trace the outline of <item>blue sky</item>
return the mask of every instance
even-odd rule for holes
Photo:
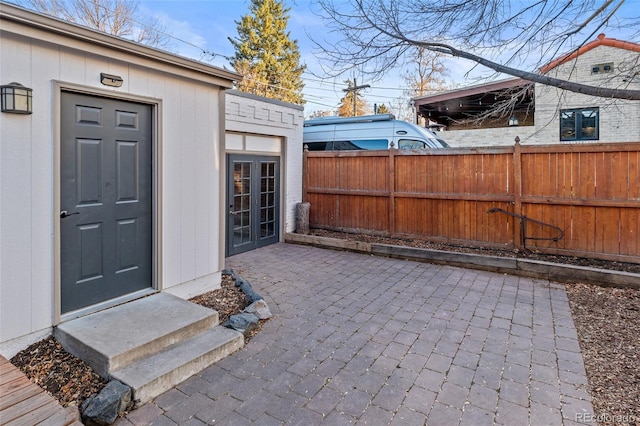
[[[234,52],[228,37],[237,37],[236,22],[249,12],[250,0],[141,0],[138,11],[158,18],[167,23],[169,31],[174,38],[169,50],[180,55],[204,61],[213,65],[230,68],[229,62],[224,56],[232,56]],[[328,33],[320,17],[317,16],[318,8],[315,0],[286,0],[286,4],[290,9],[289,30],[292,38],[297,39],[300,50],[302,62],[307,65],[309,71],[303,75],[305,82],[304,96],[307,102],[305,106],[305,117],[315,111],[335,110],[344,94],[342,90],[346,87],[345,80],[353,75],[324,80],[319,76],[322,72],[314,53],[316,48],[309,35],[314,38],[332,38],[332,34]],[[368,81],[358,77],[358,84],[370,84],[371,88],[363,90],[361,94],[370,105],[384,103],[392,108],[398,104],[399,98],[408,101],[403,95],[402,90],[405,83],[400,70],[395,70],[378,81]],[[447,79],[450,83],[462,86],[477,84],[480,78],[487,78],[493,75],[491,71],[464,60],[445,59],[445,65],[449,73]],[[622,14],[637,16],[640,10],[640,0],[627,0],[621,10]],[[627,39],[624,34],[607,33],[608,37]],[[202,50],[211,52],[217,56],[203,56]]]
[[[166,22],[170,33],[175,38],[169,49],[175,53],[219,66],[229,66],[229,62],[223,56],[233,56],[234,50],[227,37],[237,37],[236,22],[248,13],[249,0],[144,0],[140,4],[140,12],[154,16]],[[304,94],[307,102],[305,106],[305,116],[316,110],[335,110],[346,86],[344,80],[353,76],[345,76],[336,80],[330,79],[324,80],[317,76],[322,72],[314,55],[315,46],[309,37],[328,36],[320,19],[314,12],[318,10],[313,0],[288,0],[287,5],[290,9],[289,30],[292,38],[298,40],[302,62],[306,64],[310,72],[304,74],[305,85]],[[399,97],[403,97],[402,90],[404,83],[398,72],[387,76],[381,81],[371,82],[358,79],[358,84],[370,84],[371,88],[360,92],[369,104],[397,103]],[[464,72],[474,65],[467,63],[452,68],[451,79],[462,80]],[[202,49],[219,55],[212,58],[202,56]]]

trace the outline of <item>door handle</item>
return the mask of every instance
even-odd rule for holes
[[[66,218],[73,215],[77,215],[81,213],[77,212],[69,213],[69,212],[65,210],[61,210],[63,211],[60,211],[60,218]]]

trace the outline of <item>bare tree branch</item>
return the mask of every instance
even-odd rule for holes
[[[447,45],[436,43],[426,43],[414,41],[412,43],[422,46],[427,49],[456,57],[468,59],[485,66],[499,73],[503,73],[529,81],[555,87],[573,92],[599,97],[632,100],[640,100],[640,90],[625,89],[621,89],[593,86],[583,84],[560,79],[544,75],[521,70],[506,66],[486,59],[477,55],[467,52],[459,50]]]
[[[636,28],[632,36],[637,38],[640,19],[632,8],[621,14],[624,0],[589,0],[573,1],[541,0],[525,3],[518,9],[516,3],[497,0],[354,0],[319,0],[329,30],[341,36],[341,41],[334,44],[316,41],[321,53],[327,61],[325,70],[335,76],[353,69],[359,70],[361,74],[380,77],[384,72],[403,63],[406,53],[410,48],[418,46],[436,53],[469,60],[500,73],[582,94],[600,97],[633,100],[640,100],[640,91],[630,86],[633,80],[625,81],[621,78],[607,87],[596,87],[564,80],[541,74],[536,70],[562,52],[583,45],[597,32],[609,28]],[[535,64],[527,63],[531,58],[540,58]]]
[[[138,0],[20,0],[19,3],[25,7],[53,16],[116,36],[125,38],[155,47],[166,47],[170,38],[165,24],[156,19],[138,13]]]

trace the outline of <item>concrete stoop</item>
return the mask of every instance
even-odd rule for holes
[[[103,378],[119,380],[133,389],[133,397],[137,404],[144,403],[245,345],[243,334],[219,325],[217,312],[166,293],[159,293],[64,323],[56,328],[56,338],[69,352],[87,363]]]

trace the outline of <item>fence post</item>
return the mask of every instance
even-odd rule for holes
[[[295,232],[301,234],[309,234],[310,232],[309,220],[310,204],[309,202],[303,202],[296,205],[296,221]]]
[[[520,142],[520,138],[516,135],[514,149],[514,186],[513,190],[514,198],[514,209],[513,213],[520,216],[522,213],[521,197],[522,193],[522,155]],[[514,217],[513,229],[514,235],[514,246],[519,250],[523,249],[522,232],[521,233],[522,225],[522,220],[518,217]]]
[[[389,158],[388,167],[389,177],[388,181],[389,189],[389,235],[394,236],[396,232],[395,221],[396,216],[395,195],[395,153],[398,151],[392,146],[388,151]]]

